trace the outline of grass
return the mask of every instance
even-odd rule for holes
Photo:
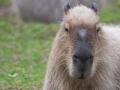
[[[0,19],[0,90],[2,89],[5,90],[11,89],[30,90],[38,90],[41,88],[42,88],[43,79],[45,75],[46,66],[46,62],[50,51],[52,40],[53,42],[53,38],[57,31],[59,26],[59,24],[52,24],[34,23],[28,23],[28,24],[21,22],[15,20],[15,19],[11,20],[5,19],[7,20]]]
[[[5,4],[3,5],[8,4],[10,3],[10,0],[0,0],[0,5],[1,5]]]
[[[100,18],[102,22],[108,23],[113,22],[117,24],[118,23],[120,23],[120,9],[119,11],[120,5],[120,0],[115,0],[114,4],[115,2],[115,4],[112,5],[114,6],[111,6],[108,8],[104,10],[100,13]]]
[[[42,87],[43,80],[45,75],[46,67],[46,61],[48,60],[48,56],[50,51],[52,42],[55,35],[60,25],[59,24],[55,24],[35,23],[26,23],[19,21],[14,18],[5,19],[5,18],[0,17],[0,90],[40,90]],[[104,22],[119,22],[120,20],[120,10],[119,12],[120,4],[120,0],[118,0],[114,7],[110,7],[110,8],[104,10],[100,15],[101,21]],[[7,3],[8,3],[8,0],[0,0],[0,5]]]

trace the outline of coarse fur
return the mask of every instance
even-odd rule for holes
[[[58,32],[53,44],[51,53],[50,54],[48,63],[47,67],[47,71],[44,85],[43,90],[120,90],[120,71],[119,73],[120,67],[120,26],[106,25],[100,24],[99,22],[99,18],[95,12],[91,9],[86,7],[86,6],[81,5],[79,6],[74,7],[76,8],[71,9],[68,11],[68,15],[65,15],[59,31]],[[94,44],[94,60],[93,64],[92,75],[90,78],[84,79],[77,79],[71,76],[71,72],[70,74],[72,67],[71,60],[71,56],[72,56],[71,52],[73,49],[74,43],[70,43],[69,32],[67,34],[64,29],[66,27],[72,27],[77,28],[75,27],[79,26],[83,28],[89,28],[90,30],[94,28],[96,25],[96,27],[100,27],[101,29],[96,35],[95,32],[96,31],[93,31],[93,35],[94,37],[94,33],[96,36],[94,39],[95,43]],[[74,33],[76,32],[75,30]]]

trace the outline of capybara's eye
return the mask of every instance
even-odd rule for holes
[[[100,28],[98,28],[97,31],[97,33],[102,29]]]
[[[68,32],[68,28],[64,28],[65,31]]]

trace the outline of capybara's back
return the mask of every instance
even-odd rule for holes
[[[97,5],[94,3],[92,3],[92,7],[91,8],[87,8],[87,7],[82,5],[71,8],[68,2],[64,5],[64,11],[65,13],[63,21],[55,39],[53,44],[51,53],[50,54],[48,63],[47,67],[47,71],[45,79],[44,86],[43,90],[120,90],[120,71],[119,73],[120,67],[120,27],[118,26],[106,25],[102,25],[99,20],[99,16],[97,14]]]

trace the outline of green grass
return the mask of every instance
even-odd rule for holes
[[[7,4],[11,3],[10,2],[10,0],[0,0],[0,5]]]
[[[27,23],[20,22],[14,19],[12,20],[4,19],[0,19],[0,90],[3,89],[7,90],[16,88],[22,90],[39,90],[42,86],[43,80],[45,75],[46,65],[46,61],[48,57],[51,48],[51,44],[56,33],[58,29],[59,25],[60,24],[51,24],[35,23],[31,23],[25,24]],[[18,74],[14,77],[11,77],[15,75],[13,74]]]
[[[116,23],[120,23],[120,9],[119,11],[120,7],[120,0],[116,0],[114,3],[116,4],[112,4],[114,5],[104,10],[100,13],[100,18],[102,22],[109,23],[111,22]]]

